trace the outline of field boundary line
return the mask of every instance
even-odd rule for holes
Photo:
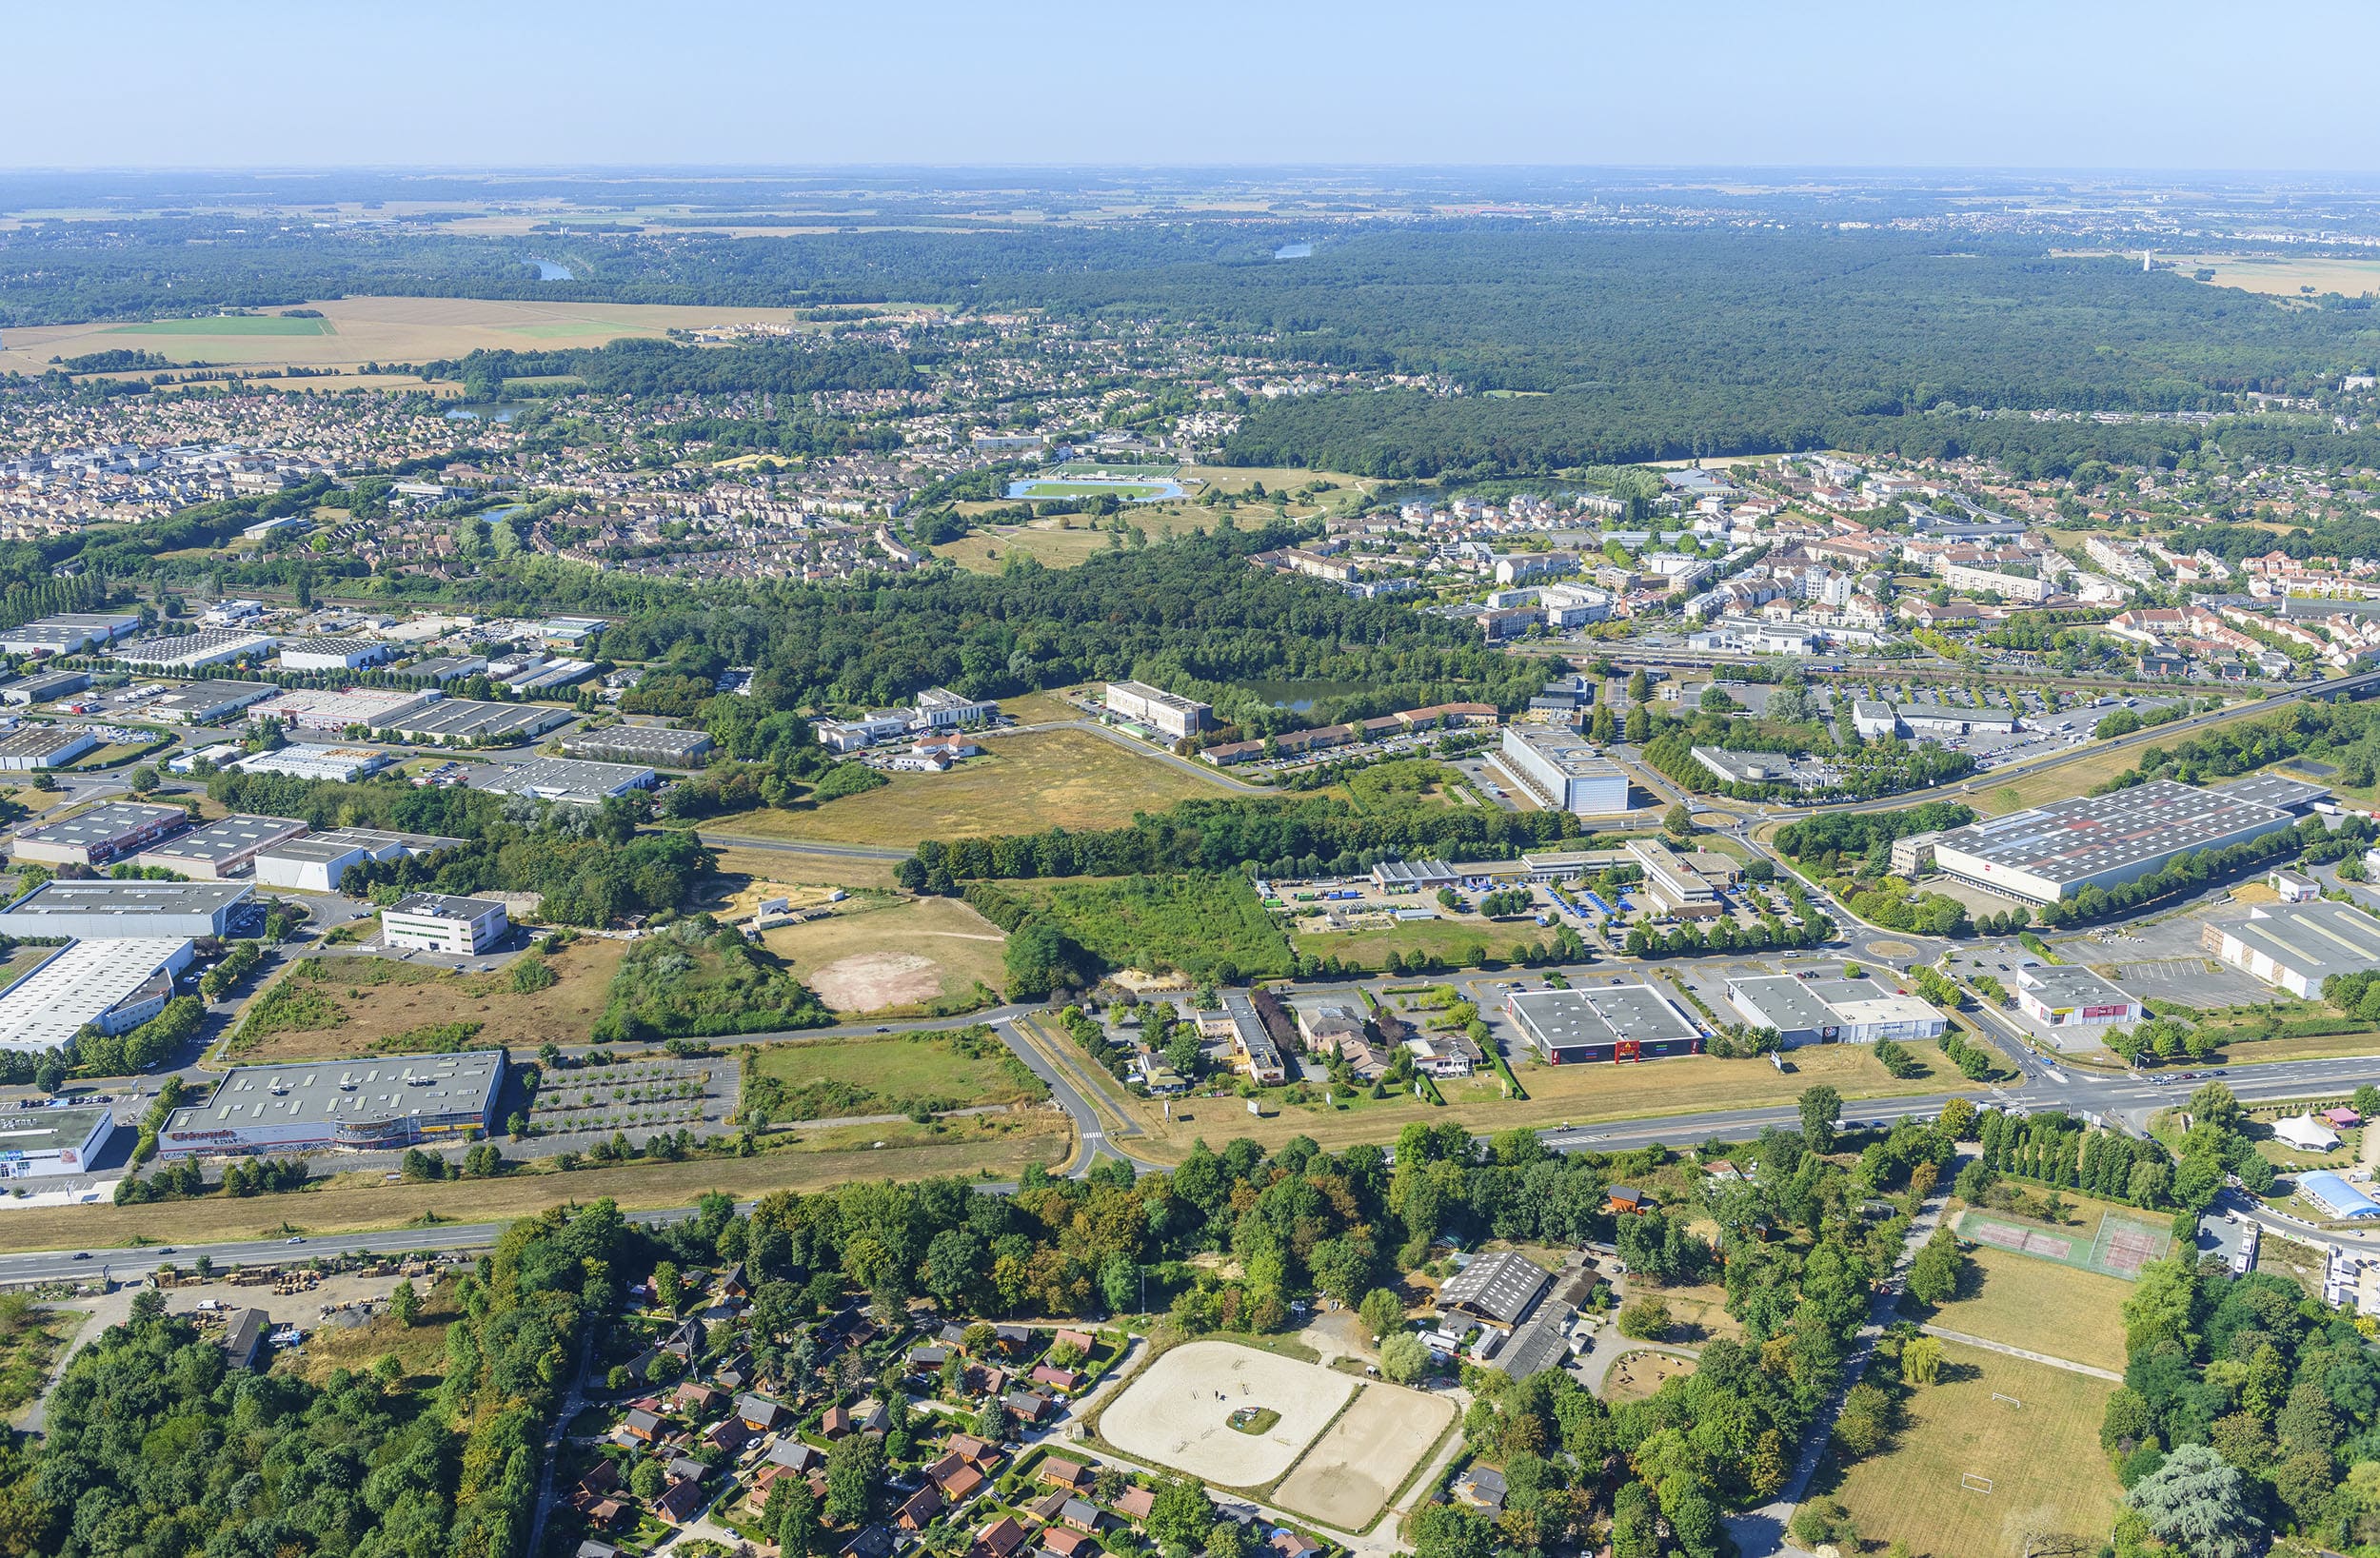
[[[1925,1323],[1919,1327],[1921,1332],[1947,1341],[1993,1352],[2120,1385],[2125,1377],[2119,1372]]]

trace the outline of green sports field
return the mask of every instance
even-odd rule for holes
[[[1120,479],[1141,478],[1170,481],[1176,477],[1178,467],[1171,464],[1148,463],[1101,464],[1077,462],[1052,467],[1043,473],[1045,479],[1064,479],[1069,478],[1116,480]]]
[[[170,319],[120,325],[104,333],[111,334],[186,336],[317,336],[331,333],[325,319],[246,315]]]
[[[1111,481],[1096,482],[1037,481],[1024,484],[1021,495],[1027,499],[1079,498],[1111,495],[1124,501],[1138,501],[1163,494],[1168,489],[1162,484]]]

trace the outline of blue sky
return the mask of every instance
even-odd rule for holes
[[[2313,1],[2285,8],[2113,0],[1723,4],[1266,3],[739,3],[735,0],[471,0],[81,2],[11,7],[0,106],[0,167],[88,167],[960,164],[1786,165],[2380,170],[2369,73],[2380,41],[2380,7]]]

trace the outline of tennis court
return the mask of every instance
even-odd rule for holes
[[[2097,1229],[2087,1236],[2081,1232],[2065,1233],[1969,1209],[1962,1215],[1956,1231],[1960,1236],[1995,1249],[2112,1275],[2127,1281],[2136,1280],[2143,1266],[2165,1255],[2172,1243],[2170,1228],[2112,1213],[2101,1217]]]

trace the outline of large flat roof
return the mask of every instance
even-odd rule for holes
[[[2330,786],[2271,772],[2249,776],[2219,787],[2217,793],[2227,798],[2286,810],[2306,806],[2330,793]]]
[[[2073,798],[1947,831],[1936,843],[1936,853],[1949,849],[1996,866],[2059,883],[2076,881],[2206,846],[2258,825],[2287,820],[2287,814],[2271,806],[2237,799],[2224,792],[2199,790],[2170,780],[2155,780],[2104,796]]]
[[[0,1045],[22,1050],[41,1050],[69,1043],[83,1027],[139,991],[191,944],[187,937],[129,937],[73,941],[0,995]]]
[[[1775,975],[1732,979],[1731,988],[1751,1002],[1767,1024],[1785,1032],[1820,1029],[1838,1024],[1835,1014],[1812,991],[1808,982],[1794,975]]]
[[[539,757],[506,764],[492,777],[482,782],[479,787],[502,793],[563,799],[603,799],[626,788],[649,783],[657,777],[649,766]]]
[[[340,828],[274,843],[259,853],[259,858],[291,859],[325,863],[361,849],[378,854],[394,846],[415,856],[461,846],[466,839],[392,832],[364,828]]]
[[[2293,905],[2279,904],[2260,907],[2247,920],[2222,927],[2230,935],[2314,984],[2330,975],[2368,971],[2380,965],[2380,923],[2355,905],[2331,901],[2314,901]]]
[[[0,1111],[0,1158],[15,1154],[33,1154],[80,1148],[89,1140],[102,1116],[111,1116],[111,1111],[104,1106],[50,1108],[20,1108],[11,1106]]]
[[[1698,1034],[1694,1025],[1666,996],[1647,983],[1515,993],[1509,999],[1512,1008],[1545,1046],[1562,1048],[1631,1040],[1640,1042],[1691,1039]]]
[[[1506,740],[1518,741],[1569,779],[1617,779],[1626,781],[1627,771],[1610,759],[1600,756],[1585,739],[1563,727],[1547,725],[1515,725],[1506,727]]]
[[[2088,968],[2075,965],[2045,965],[2019,970],[2017,976],[2019,988],[2033,993],[2043,1005],[2055,1009],[2107,1006],[2132,1002],[2133,998]]]
[[[247,898],[252,889],[248,883],[184,882],[105,879],[87,880],[55,879],[43,883],[0,911],[0,919],[24,920],[56,915],[119,914],[128,917],[127,930],[136,934],[140,917],[156,915],[214,914]],[[44,934],[37,924],[14,926],[9,934],[38,937]]]
[[[167,1131],[225,1130],[248,1126],[323,1120],[347,1125],[407,1115],[446,1115],[479,1111],[503,1078],[506,1052],[498,1048],[436,1055],[399,1055],[372,1059],[233,1068],[207,1101],[173,1111]]]
[[[173,818],[187,818],[184,808],[130,802],[108,802],[71,818],[19,831],[19,838],[44,843],[71,846],[85,846],[109,843]]]
[[[308,825],[297,819],[235,813],[143,852],[147,855],[217,864],[251,854],[268,843],[305,833]]]

